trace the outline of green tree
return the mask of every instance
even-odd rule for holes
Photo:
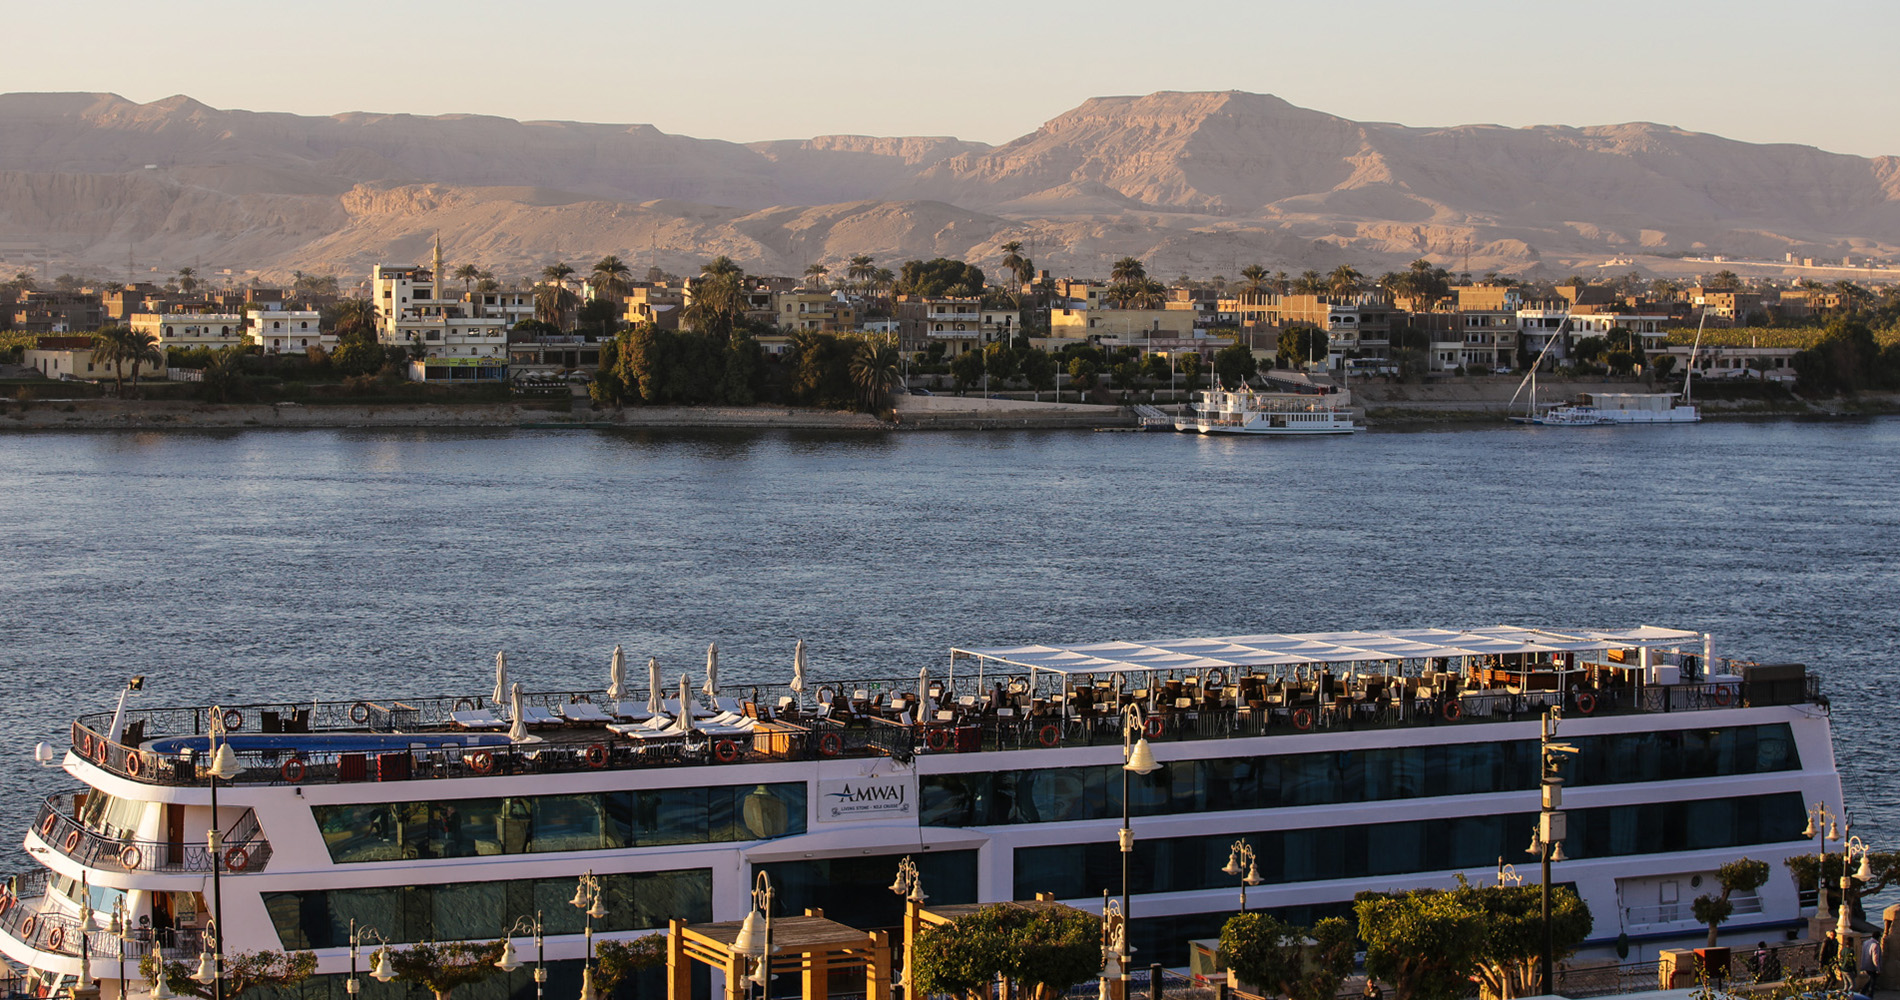
[[[1311,928],[1291,925],[1266,914],[1248,912],[1231,917],[1220,931],[1219,959],[1246,984],[1270,995],[1280,995],[1296,1000],[1334,1000],[1345,977],[1352,972],[1356,944],[1351,924],[1340,917],[1323,919]]]
[[[822,289],[826,287],[826,276],[829,272],[829,268],[821,263],[814,263],[807,266],[804,271],[805,285],[808,289]]]
[[[692,298],[681,318],[693,330],[720,338],[729,337],[737,325],[744,319],[747,301],[744,290],[744,274],[728,258],[720,257],[703,267],[712,269],[692,285]]]
[[[460,266],[451,273],[450,277],[455,280],[459,280],[465,285],[465,296],[472,294],[473,283],[481,279],[483,275],[481,268],[474,264],[468,263]]]
[[[790,372],[787,395],[797,404],[838,410],[853,409],[857,404],[857,391],[850,378],[849,363],[857,341],[847,341],[834,335],[809,332],[800,332],[793,335],[788,365]]]
[[[110,365],[115,382],[115,395],[123,397],[124,365],[131,361],[133,331],[123,326],[107,326],[93,334],[92,356],[95,363]]]
[[[1213,363],[1215,374],[1223,386],[1237,388],[1244,385],[1258,373],[1258,363],[1250,347],[1236,335],[1236,342],[1216,352]]]
[[[866,412],[880,412],[889,406],[892,391],[901,381],[898,350],[890,344],[866,340],[860,342],[853,353],[849,368],[851,380],[858,391],[860,400]]]
[[[558,261],[542,267],[541,278],[535,289],[536,318],[560,328],[567,328],[569,311],[573,308],[574,295],[566,286],[566,281],[575,273],[575,269],[567,263]]]
[[[1717,872],[1717,881],[1721,889],[1719,894],[1705,894],[1692,901],[1692,908],[1695,918],[1709,927],[1708,947],[1716,947],[1719,927],[1732,915],[1734,907],[1731,897],[1734,893],[1753,892],[1766,882],[1770,869],[1768,863],[1744,858],[1723,865]]]
[[[1487,988],[1489,996],[1509,997],[1551,992],[1553,988],[1538,985],[1544,942],[1541,886],[1471,885],[1460,879],[1460,888],[1452,894],[1480,914],[1484,935],[1477,956],[1476,976]],[[1594,922],[1587,906],[1571,888],[1553,888],[1551,916],[1554,962],[1569,956],[1589,936]]]
[[[1097,382],[1099,367],[1097,362],[1085,356],[1075,356],[1069,361],[1067,372],[1078,392],[1086,392],[1093,389]]]
[[[1020,364],[1017,351],[1011,344],[1000,340],[986,345],[984,349],[984,362],[987,373],[998,383],[998,387],[1020,376]]]
[[[1726,269],[1719,271],[1708,280],[1707,287],[1716,290],[1735,290],[1741,288],[1741,280],[1733,271]],[[1582,279],[1575,279],[1580,283]]]
[[[849,261],[846,272],[847,280],[862,293],[869,291],[872,281],[876,278],[878,271],[873,257],[866,255],[855,255]]]
[[[177,273],[177,283],[180,290],[186,293],[193,292],[199,283],[195,275],[195,270],[190,267],[182,267]]]
[[[288,953],[271,951],[228,953],[224,958],[223,997],[233,998],[256,988],[281,989],[292,987],[308,979],[317,969],[317,957],[310,951]],[[191,979],[192,970],[184,963],[166,961],[163,965],[166,984],[173,993],[210,1000],[214,995],[213,986]],[[159,973],[159,959],[149,953],[139,961],[139,974],[149,982],[154,981]]]
[[[1269,273],[1265,267],[1257,263],[1249,265],[1241,270],[1241,275],[1244,280],[1242,290],[1245,295],[1256,298],[1267,292]]]
[[[238,392],[242,385],[241,359],[246,355],[242,347],[229,347],[216,352],[216,356],[203,370],[200,390],[202,397],[208,401],[222,404],[230,401],[232,396]]]
[[[1192,391],[1200,388],[1205,365],[1202,355],[1197,352],[1186,352],[1180,356],[1179,365],[1183,378],[1183,385],[1187,390]]]
[[[628,265],[614,255],[608,255],[595,263],[588,277],[588,285],[599,296],[616,306],[629,286],[631,271]]]
[[[1098,974],[1102,959],[1099,917],[1066,907],[1025,907],[1002,904],[990,906],[946,924],[932,927],[918,937],[912,962],[918,995],[945,993],[979,997],[998,976],[1031,986],[1038,998],[1054,997]]]
[[[129,363],[132,388],[136,396],[138,390],[141,367],[147,364],[156,369],[165,364],[165,356],[159,346],[158,338],[154,334],[134,331],[129,333],[125,349],[125,360]]]
[[[1469,885],[1461,876],[1457,890],[1420,889],[1402,893],[1361,893],[1354,900],[1360,937],[1365,943],[1367,974],[1392,984],[1400,1000],[1453,1000],[1466,995],[1473,978],[1486,986],[1489,995],[1507,997],[1550,990],[1535,983],[1544,940],[1540,886]],[[1552,933],[1556,959],[1567,956],[1588,937],[1593,922],[1586,905],[1570,889],[1558,888],[1552,894]]]
[[[581,306],[576,315],[576,324],[578,328],[598,328],[602,337],[611,335],[621,313],[613,301],[605,298],[595,298],[588,301]]]
[[[1118,284],[1126,284],[1144,280],[1147,276],[1143,263],[1134,257],[1125,257],[1116,261],[1111,267],[1111,280]]]
[[[1021,254],[1024,245],[1019,241],[1012,240],[1000,245],[1005,255],[1001,263],[1002,268],[1011,274],[1019,288],[1029,284],[1034,274],[1034,267],[1032,262]]]
[[[1295,368],[1308,363],[1324,363],[1328,355],[1328,344],[1326,334],[1317,328],[1309,326],[1296,326],[1283,329],[1278,338],[1276,346],[1277,365],[1288,368]]]
[[[984,273],[979,269],[962,261],[936,258],[929,261],[912,260],[905,263],[895,285],[895,291],[899,294],[929,297],[939,297],[952,294],[955,289],[971,296],[979,293],[985,285]]]
[[[960,394],[980,383],[985,372],[984,356],[980,351],[968,350],[954,358],[949,366],[955,383],[956,391]]]
[[[1329,276],[1326,283],[1327,291],[1335,296],[1350,297],[1359,291],[1363,275],[1348,264],[1340,264]]]
[[[403,949],[388,949],[390,962],[398,981],[418,984],[431,991],[437,1000],[448,1000],[455,989],[483,981],[500,972],[496,964],[503,950],[503,941],[497,940],[492,942],[472,942],[418,943]]]
[[[638,971],[665,965],[667,955],[667,934],[650,934],[627,941],[604,939],[595,944],[596,955],[593,979],[594,986],[603,996],[611,994],[615,987]]]
[[[1124,391],[1131,389],[1142,372],[1142,365],[1137,361],[1130,359],[1125,359],[1113,365],[1109,371],[1111,382],[1114,388]]]
[[[1865,323],[1853,318],[1836,318],[1827,327],[1820,340],[1811,348],[1797,352],[1792,361],[1800,391],[1814,394],[1853,394],[1866,389],[1884,388],[1891,384],[1893,374],[1883,362],[1881,351],[1872,332]]]
[[[1172,363],[1168,357],[1162,354],[1157,353],[1148,355],[1143,365],[1143,375],[1150,380],[1156,382],[1167,382],[1171,380],[1172,374]]]
[[[1023,352],[1019,359],[1019,367],[1023,378],[1030,388],[1037,393],[1054,389],[1056,384],[1056,367],[1054,361],[1047,352],[1033,347]]]

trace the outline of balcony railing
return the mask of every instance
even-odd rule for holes
[[[212,871],[212,859],[206,843],[139,840],[128,837],[111,837],[88,829],[71,817],[70,796],[55,796],[45,799],[32,830],[52,848],[88,867],[109,871],[169,873],[204,873]],[[254,812],[247,810],[223,833],[224,871],[233,873],[261,871],[269,864],[272,846],[260,831]]]
[[[82,937],[79,917],[48,897],[44,869],[7,878],[7,888],[0,888],[0,932],[36,951],[76,957],[85,952],[96,960],[117,956],[122,945],[128,960],[141,959],[156,948],[167,959],[185,959],[205,950],[204,936],[199,929],[133,930],[122,943],[118,936],[96,926],[85,929]]]
[[[694,733],[632,741],[583,722],[549,732],[547,741],[530,745],[459,746],[361,751],[278,748],[232,748],[242,770],[227,783],[241,785],[319,784],[810,760],[841,756],[889,756],[905,760],[917,754],[1032,749],[1119,743],[1120,711],[1111,705],[1084,708],[1037,700],[1013,690],[997,695],[960,676],[970,695],[942,683],[928,711],[882,704],[883,697],[916,699],[916,679],[855,682],[872,696],[834,699],[826,688],[800,702],[806,710],[783,713],[771,725],[743,735]],[[1145,702],[1162,739],[1195,740],[1287,735],[1318,731],[1471,725],[1536,719],[1545,705],[1560,704],[1574,714],[1645,714],[1747,707],[1741,688],[1729,682],[1605,687],[1599,690],[1515,691],[1499,688],[1407,690],[1395,684],[1335,695],[1293,690],[1273,700],[1216,695]],[[453,731],[451,712],[485,707],[485,698],[436,698],[226,708],[225,721],[232,731],[398,733]],[[139,781],[165,785],[203,785],[204,756],[135,750],[98,735],[110,716],[95,716],[74,723],[74,751],[99,766]],[[127,713],[133,725],[149,736],[203,734],[207,708],[179,708]],[[542,692],[524,697],[524,705],[552,709],[597,698],[598,692]],[[1814,677],[1762,704],[1812,703],[1826,706]],[[768,707],[791,693],[779,686],[749,686],[749,702]],[[809,709],[835,701],[846,709],[826,716]],[[988,683],[1013,685],[1022,679],[992,676]]]

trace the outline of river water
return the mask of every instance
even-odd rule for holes
[[[948,646],[1363,628],[1505,624],[1600,627],[1653,624],[1714,632],[1719,655],[1809,663],[1834,701],[1836,748],[1857,830],[1890,847],[1900,829],[1895,773],[1896,596],[1900,594],[1900,421],[1716,423],[1684,427],[1460,430],[1294,441],[1061,432],[899,434],[312,431],[0,434],[0,835],[16,846],[41,796],[69,782],[30,760],[35,741],[61,742],[73,715],[107,708],[126,675],[148,673],[147,705],[488,691],[497,648],[529,690],[603,685],[609,650],[621,643],[634,667],[657,654],[669,677],[701,671],[706,643],[717,640],[725,679],[784,678],[795,638],[808,640],[813,677],[906,676],[944,663]]]

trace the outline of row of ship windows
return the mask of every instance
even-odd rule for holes
[[[1459,869],[1477,876],[1495,868],[1499,858],[1522,859],[1537,821],[1537,814],[1528,812],[1257,833],[1241,837],[1253,844],[1260,878],[1267,884],[1360,878]],[[1805,808],[1798,792],[1569,810],[1565,854],[1573,860],[1695,850],[1731,848],[1800,840]],[[1137,836],[1129,867],[1130,889],[1135,893],[1174,892],[1235,887],[1238,880],[1223,872],[1235,834],[1142,840]],[[1027,847],[1015,851],[1015,898],[1032,899],[1037,892],[1052,892],[1059,898],[1082,898],[1120,883],[1122,856],[1115,841],[1088,844]]]
[[[1539,747],[1535,740],[1175,761],[1146,776],[1131,776],[1129,812],[1138,816],[1336,804],[1537,789],[1539,782]],[[1788,724],[1583,736],[1568,741],[1580,749],[1565,769],[1568,784],[1581,786],[1689,779],[1795,770],[1801,765]],[[919,817],[926,826],[965,827],[1118,818],[1122,810],[1120,766],[1108,765],[922,776]]]
[[[475,799],[313,806],[312,810],[333,862],[348,863],[634,848],[677,844],[763,840],[805,833],[807,786],[802,782]]]

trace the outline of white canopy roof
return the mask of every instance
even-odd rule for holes
[[[1703,638],[1698,632],[1645,626],[1620,630],[1548,629],[1496,626],[1464,630],[1424,629],[1252,635],[1135,642],[1107,642],[1068,646],[1035,645],[985,648],[953,648],[952,657],[969,657],[1030,669],[1070,674],[1180,670],[1333,663],[1677,646]]]

